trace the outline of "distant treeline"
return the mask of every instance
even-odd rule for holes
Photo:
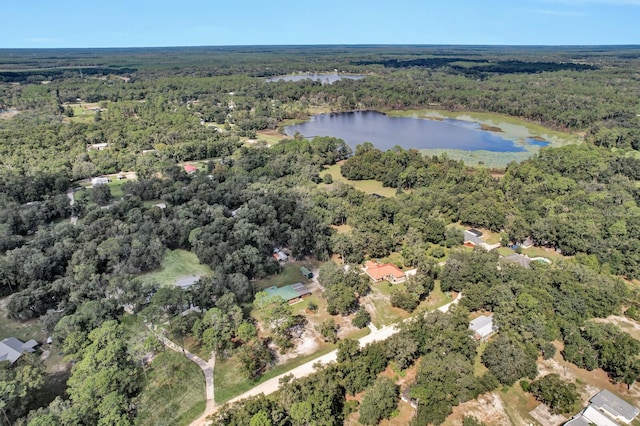
[[[13,83],[31,83],[49,80],[73,77],[78,77],[82,75],[86,76],[107,75],[111,74],[116,75],[130,74],[138,71],[134,68],[91,67],[85,68],[62,67],[62,68],[24,70],[10,71],[0,71],[0,82]]]

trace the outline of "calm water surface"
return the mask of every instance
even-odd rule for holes
[[[301,74],[278,76],[266,79],[267,82],[275,82],[279,81],[294,82],[301,81],[306,79],[317,80],[321,81],[324,84],[332,84],[337,81],[344,79],[358,80],[363,78],[363,75],[344,75],[335,73],[323,74],[310,73],[308,74]]]
[[[495,133],[481,130],[479,124],[461,120],[446,119],[441,121],[404,117],[390,117],[382,113],[371,111],[362,111],[358,112],[323,114],[313,116],[307,122],[287,127],[285,131],[287,135],[293,135],[297,132],[309,138],[316,136],[331,136],[343,139],[353,150],[357,144],[367,141],[383,151],[398,145],[406,149],[451,149],[471,151],[480,150],[499,152],[523,152],[525,148]],[[528,138],[525,143],[544,146],[549,143]]]

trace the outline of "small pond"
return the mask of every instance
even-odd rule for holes
[[[324,73],[320,74],[312,73],[305,74],[296,74],[280,76],[273,77],[266,80],[268,82],[278,82],[276,81],[295,82],[300,81],[308,79],[313,80],[317,80],[322,82],[322,84],[332,84],[338,81],[343,79],[358,80],[363,78],[363,75],[349,75],[334,73]]]
[[[285,129],[286,134],[291,136],[298,132],[308,139],[317,136],[331,136],[343,139],[354,150],[356,145],[367,141],[383,151],[390,149],[397,145],[405,149],[446,149],[470,151],[481,150],[497,152],[527,152],[526,145],[546,146],[549,142],[528,138],[520,142],[503,137],[500,133],[481,130],[480,124],[467,121],[451,119],[435,120],[406,117],[391,117],[375,111],[360,111],[358,112],[323,114],[312,116],[309,121],[290,126]]]

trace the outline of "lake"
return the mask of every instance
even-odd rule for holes
[[[280,76],[273,77],[266,80],[268,82],[278,82],[276,81],[295,82],[305,80],[305,79],[318,80],[322,82],[322,84],[332,84],[338,81],[343,79],[358,80],[363,78],[363,75],[346,75],[334,73],[321,74],[311,73],[305,74],[296,74]]]
[[[480,124],[468,121],[451,119],[433,120],[408,117],[391,117],[375,111],[359,111],[357,112],[321,114],[313,116],[306,122],[286,127],[285,134],[292,136],[298,132],[308,139],[317,136],[331,136],[343,139],[354,151],[356,145],[367,141],[383,151],[390,149],[397,145],[405,149],[447,149],[468,151],[483,150],[497,152],[524,152],[526,145],[546,146],[548,142],[528,138],[519,143],[503,137],[498,133],[481,130]]]

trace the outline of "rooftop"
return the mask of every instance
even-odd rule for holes
[[[614,416],[617,418],[620,417],[626,419],[630,422],[634,418],[640,413],[639,409],[628,403],[624,400],[606,389],[600,392],[590,400],[592,406],[597,409],[605,412]]]
[[[506,260],[510,262],[516,263],[523,267],[528,269],[530,268],[530,264],[532,259],[525,255],[515,253],[513,254],[505,257],[505,261]]]
[[[473,228],[469,229],[466,231],[476,236],[477,237],[482,237],[483,233],[480,231]]]
[[[34,340],[30,340],[25,343],[13,337],[10,337],[5,339],[0,342],[0,361],[8,361],[13,364],[24,352],[34,352],[34,348],[38,343]]]
[[[371,261],[367,261],[365,264],[365,270],[369,276],[376,280],[384,279],[385,277],[392,276],[398,279],[405,277],[405,273],[400,269],[396,266],[390,263],[385,264],[381,264]]]
[[[492,323],[493,319],[493,315],[483,315],[471,321],[469,327],[472,330],[477,332],[478,331],[484,327]]]
[[[195,275],[191,276],[183,277],[176,279],[175,285],[184,289],[189,287],[193,285],[200,280],[201,276],[202,275]]]
[[[286,301],[297,299],[311,293],[305,285],[301,283],[295,283],[295,284],[279,287],[274,286],[268,288],[264,290],[269,297],[275,296],[279,296]]]

